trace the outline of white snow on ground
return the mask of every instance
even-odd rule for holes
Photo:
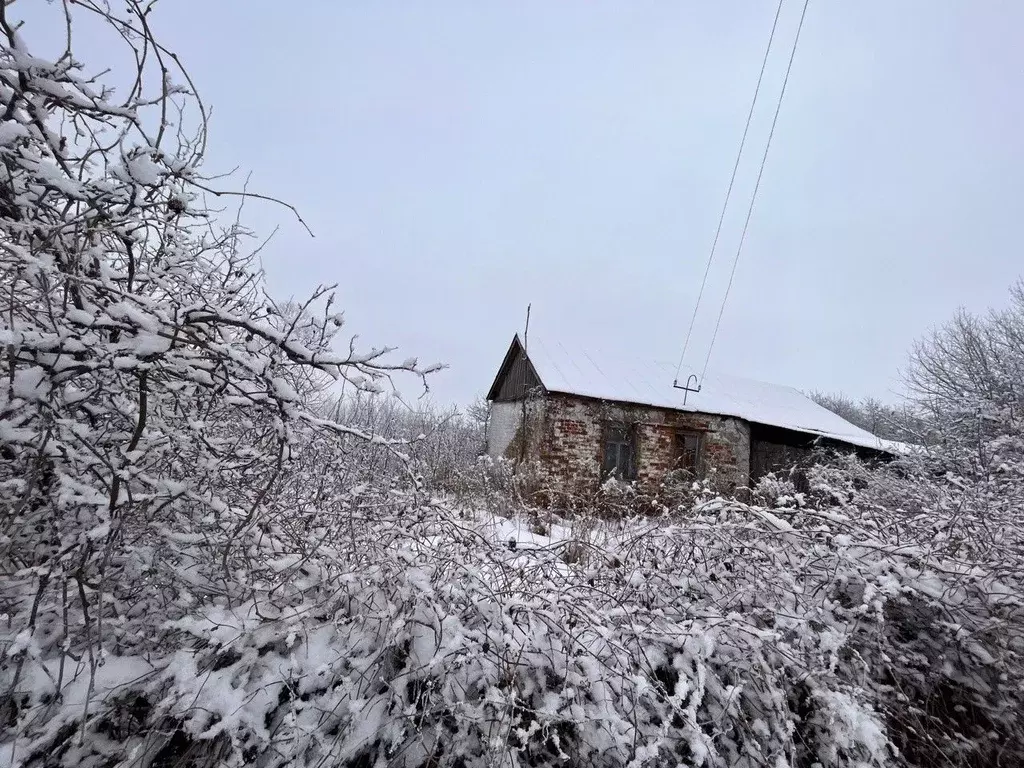
[[[535,526],[531,521],[521,518],[515,518],[511,519],[498,517],[481,519],[481,531],[486,537],[495,542],[502,542],[515,541],[517,545],[527,548],[534,547],[543,547],[574,538],[571,530],[563,525],[553,524],[543,526],[547,533],[543,534],[535,532]]]
[[[545,515],[538,521],[525,516],[506,518],[484,512],[478,512],[475,516],[474,527],[489,541],[504,547],[513,541],[517,549],[525,553],[534,550],[559,547],[571,542],[580,542],[612,552],[619,547],[625,532],[618,523],[610,521],[574,520]]]

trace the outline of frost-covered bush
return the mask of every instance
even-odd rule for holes
[[[23,737],[7,747],[25,764],[105,765],[112,755],[135,755],[158,764],[243,765],[512,765],[761,765],[812,757],[825,765],[854,765],[886,756],[885,727],[854,678],[845,682],[842,656],[848,633],[819,598],[789,605],[791,615],[779,618],[775,600],[795,583],[818,583],[817,566],[785,572],[763,560],[760,572],[779,587],[750,584],[723,566],[740,541],[768,542],[780,535],[779,523],[739,509],[708,509],[690,530],[661,528],[580,569],[565,564],[563,541],[530,548],[490,542],[478,531],[411,507],[403,517],[359,521],[355,533],[329,524],[309,531],[318,546],[299,557],[274,525],[264,532],[259,545],[266,575],[287,573],[291,578],[254,581],[247,599],[206,600],[175,616],[133,622],[157,629],[165,652],[127,648],[107,655],[93,681],[85,667],[68,664],[66,697],[51,698],[60,658],[32,658],[22,707]],[[688,567],[664,566],[695,546],[708,554]],[[89,684],[93,689],[92,707],[84,707]]]
[[[812,483],[831,498],[828,517],[855,515],[859,528],[870,533],[886,576],[912,574],[916,586],[889,599],[885,605],[885,624],[879,628],[874,649],[863,654],[875,671],[891,737],[914,764],[991,765],[1001,760],[1013,763],[1024,759],[1024,603],[1024,533],[1020,521],[1024,503],[1024,462],[1003,463],[1000,472],[978,472],[972,463],[961,464],[946,457],[910,456],[883,470],[870,470],[853,462],[842,468],[817,468]],[[859,582],[853,586],[856,595],[868,587]]]
[[[204,127],[201,110],[173,56],[149,34],[149,5],[130,2],[124,18],[111,17],[102,2],[65,5],[64,12],[100,16],[125,43],[139,73],[121,97],[87,74],[69,50],[54,62],[32,55],[9,4],[0,5],[0,96],[6,113],[0,134],[0,323],[5,373],[0,392],[0,570],[0,612],[4,621],[4,653],[0,681],[0,723],[4,742],[38,727],[68,701],[79,702],[86,722],[112,658],[159,653],[169,646],[159,620],[183,618],[198,605],[241,599],[268,572],[257,543],[272,522],[291,512],[281,506],[296,448],[322,436],[365,435],[358,429],[318,417],[301,393],[326,381],[343,380],[356,389],[377,390],[394,370],[423,374],[414,361],[391,363],[383,350],[332,352],[331,341],[343,323],[325,289],[287,314],[266,296],[256,254],[245,250],[246,231],[236,225],[220,229],[204,198],[227,195],[201,174]],[[197,134],[189,136],[190,110],[197,107]],[[69,14],[67,28],[73,33],[80,18]]]
[[[457,493],[470,475],[474,474],[485,446],[483,421],[453,408],[443,410],[427,402],[406,403],[394,396],[358,391],[333,400],[324,411],[332,420],[350,425],[377,438],[404,444],[402,457],[380,451],[376,445],[354,436],[342,443],[343,460],[350,472],[358,471],[360,476],[347,478],[352,482],[389,477],[401,469],[407,459],[419,475],[434,488]]]
[[[899,764],[903,757],[940,756],[945,764],[985,765],[1000,749],[1006,759],[1020,757],[1020,575],[991,573],[932,548],[923,536],[900,547],[884,516],[867,503],[822,511],[804,507],[756,508],[722,500],[701,504],[676,526],[635,519],[600,545],[588,539],[586,559],[570,556],[577,539],[489,536],[487,528],[408,498],[403,508],[385,493],[356,492],[336,500],[334,516],[310,517],[303,549],[278,523],[266,526],[254,548],[247,586],[160,617],[142,616],[126,624],[157,633],[160,644],[143,652],[113,648],[96,677],[92,707],[83,707],[89,671],[69,663],[67,696],[56,702],[47,687],[62,660],[59,654],[30,660],[33,681],[23,705],[26,727],[16,752],[30,765],[56,756],[66,765],[100,765],[135,748],[158,764],[363,765],[707,765],[714,766]]]

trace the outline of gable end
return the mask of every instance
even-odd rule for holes
[[[542,387],[541,381],[527,355],[517,334],[507,352],[496,377],[487,395],[487,400],[493,402],[504,402],[521,400],[531,393]]]

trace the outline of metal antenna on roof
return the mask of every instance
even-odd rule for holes
[[[529,425],[528,414],[528,405],[529,395],[522,397],[522,406],[520,428],[522,432],[520,443],[519,460],[521,464],[526,461]],[[532,303],[528,303],[524,330],[523,345],[523,352],[528,362],[528,338],[530,318]]]
[[[700,392],[701,387],[697,379],[696,374],[691,374],[687,379],[686,385],[682,387],[679,386],[677,381],[672,385],[676,388],[684,390],[683,403],[685,407],[687,398],[689,392]],[[697,387],[693,388],[690,385],[691,379],[696,386]]]

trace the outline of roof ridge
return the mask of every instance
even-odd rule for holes
[[[699,392],[689,392],[685,398],[680,390],[672,386],[674,366],[669,360],[661,361],[619,348],[575,348],[571,350],[556,337],[532,333],[528,349],[520,335],[515,335],[545,390],[612,402],[632,403],[649,407],[733,417],[755,424],[761,424],[828,438],[847,444],[876,448],[885,446],[880,438],[826,409],[796,387],[713,369],[708,371]],[[554,338],[553,344],[545,343]]]

